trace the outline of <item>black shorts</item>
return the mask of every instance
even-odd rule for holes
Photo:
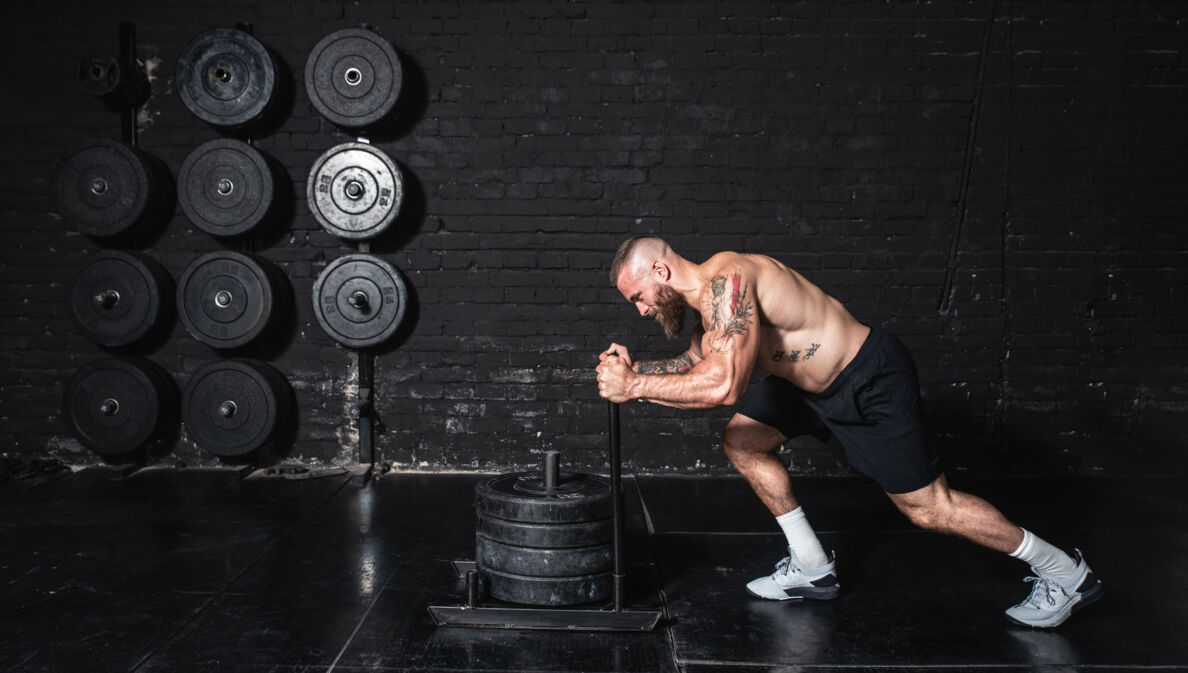
[[[912,356],[899,339],[878,328],[874,327],[854,358],[827,389],[819,394],[805,392],[779,376],[768,376],[751,389],[737,410],[740,414],[776,428],[788,438],[809,434],[825,441],[832,435],[842,443],[849,465],[875,479],[887,493],[906,493],[928,485],[943,472],[939,456],[926,442],[920,422],[918,377]]]

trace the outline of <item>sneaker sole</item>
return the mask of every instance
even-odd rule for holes
[[[1103,586],[1099,583],[1080,595],[1077,601],[1071,603],[1066,611],[1059,615],[1057,620],[1044,622],[1028,623],[1006,615],[1007,620],[1017,625],[1039,629],[1054,628],[1064,623],[1074,613],[1100,600],[1104,592]]]
[[[747,587],[747,593],[754,597],[766,600],[775,600],[779,601],[792,600],[831,600],[837,598],[840,593],[840,586],[836,586],[818,588],[812,587],[797,587],[795,594],[787,594],[787,589],[784,596],[766,596],[756,593]]]

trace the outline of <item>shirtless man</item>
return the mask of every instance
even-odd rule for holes
[[[701,317],[687,352],[669,360],[634,362],[626,348],[614,343],[600,355],[597,377],[600,395],[616,404],[637,399],[689,410],[740,405],[724,431],[724,452],[774,516],[787,537],[788,553],[772,574],[749,582],[746,590],[759,599],[835,599],[840,589],[833,556],[824,550],[793,493],[788,472],[775,450],[790,437],[807,434],[838,437],[852,466],[876,480],[899,509],[920,528],[959,536],[1027,562],[1036,576],[1028,598],[1005,611],[1011,622],[1039,628],[1054,627],[1101,596],[1102,587],[1077,549],[1072,556],[1014,524],[982,498],[948,488],[937,454],[927,446],[919,421],[917,374],[910,354],[896,337],[858,322],[841,304],[782,263],[762,255],[721,252],[699,265],[684,259],[660,238],[640,237],[624,241],[613,261],[610,279],[643,316],[656,318],[670,339],[680,335],[687,307],[695,308]],[[748,384],[755,367],[770,374],[748,392]]]

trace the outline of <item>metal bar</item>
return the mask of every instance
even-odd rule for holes
[[[360,349],[358,353],[358,359],[359,379],[358,383],[359,395],[358,403],[360,411],[358,419],[359,425],[359,464],[374,465],[375,459],[374,451],[373,422],[371,410],[374,382],[374,355],[370,350]]]
[[[652,631],[660,618],[660,611],[567,609],[559,608],[471,607],[459,606],[429,606],[428,610],[437,626],[450,625],[476,627],[584,631]]]
[[[559,451],[553,450],[547,450],[544,455],[544,479],[546,490],[550,492],[555,491],[560,484],[560,478]]]
[[[609,459],[611,475],[612,498],[613,548],[614,557],[613,570],[613,601],[616,612],[621,611],[624,603],[624,586],[623,519],[623,498],[621,484],[620,425],[620,409],[618,404],[608,401],[609,419]]]
[[[138,68],[136,54],[137,49],[136,32],[136,27],[134,23],[126,22],[120,22],[119,27],[120,61],[125,67]],[[129,103],[125,108],[121,121],[121,127],[123,140],[133,146],[138,146],[137,107]],[[125,73],[125,77],[135,77],[135,73]]]

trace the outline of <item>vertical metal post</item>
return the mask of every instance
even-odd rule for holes
[[[359,444],[359,464],[374,466],[375,461],[374,448],[374,432],[373,419],[371,411],[374,381],[374,361],[372,352],[366,349],[357,350],[359,373],[357,410],[359,410],[358,416]]]
[[[621,484],[620,425],[620,405],[608,401],[609,419],[609,443],[612,498],[613,550],[614,554],[613,573],[613,595],[614,611],[621,612],[623,608],[625,589],[625,583],[623,543],[623,498]]]
[[[138,68],[136,53],[137,48],[136,39],[136,25],[129,22],[120,22],[119,29],[120,61],[123,67]],[[123,140],[133,146],[138,146],[137,105],[128,103],[125,108],[121,123]],[[125,77],[131,78],[137,76],[133,73],[124,73]]]
[[[559,451],[553,450],[547,450],[544,455],[544,468],[543,479],[546,490],[551,492],[556,490],[560,484],[560,476]]]

